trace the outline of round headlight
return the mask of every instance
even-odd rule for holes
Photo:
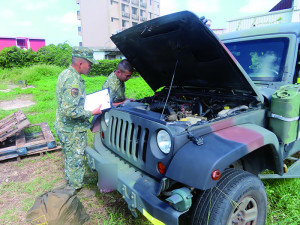
[[[160,130],[157,134],[157,141],[159,148],[163,153],[168,154],[170,152],[171,146],[171,138],[169,134],[164,130]]]
[[[106,112],[104,115],[104,119],[106,126],[109,126],[110,118],[109,114]]]

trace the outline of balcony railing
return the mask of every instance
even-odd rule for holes
[[[137,20],[139,20],[139,16],[135,14],[132,14],[132,19]]]
[[[147,8],[147,4],[144,2],[140,2],[140,6],[144,8]]]
[[[142,17],[141,15],[140,20],[141,21],[146,21],[148,19],[146,17]]]
[[[122,11],[122,16],[126,18],[130,18],[130,13],[129,13]]]
[[[139,6],[139,0],[131,0],[131,2],[134,6],[135,5]]]

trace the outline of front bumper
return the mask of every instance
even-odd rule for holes
[[[170,224],[174,225],[178,224],[178,219],[182,212],[178,212],[170,205],[156,197],[160,193],[161,187],[160,183],[128,164],[115,154],[108,150],[101,142],[100,135],[96,134],[95,139],[96,147],[97,151],[90,147],[86,147],[86,155],[90,168],[98,172],[98,183],[102,176],[114,176],[114,171],[116,171],[115,175],[116,187],[128,204],[129,209],[131,210],[133,214],[136,214],[136,209],[138,210],[148,219],[154,224]]]

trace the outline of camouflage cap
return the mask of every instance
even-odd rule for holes
[[[89,61],[94,64],[98,64],[99,62],[93,58],[93,50],[87,47],[73,47],[72,52],[72,56],[75,57],[83,58]]]

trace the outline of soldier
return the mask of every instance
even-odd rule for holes
[[[77,190],[81,188],[83,184],[83,178],[85,170],[84,161],[84,153],[87,143],[87,131],[91,126],[89,119],[94,115],[101,114],[101,105],[92,111],[88,111],[84,110],[85,97],[86,97],[84,80],[82,79],[80,74],[88,74],[92,63],[97,64],[99,63],[93,57],[93,52],[91,49],[84,47],[74,47],[72,51],[72,63],[70,67],[62,72],[60,74],[57,81],[56,93],[57,99],[57,107],[55,125],[55,130],[61,144],[63,153],[65,156],[65,176],[70,186]]]
[[[110,88],[111,103],[112,101],[114,106],[121,104],[126,100],[125,93],[125,86],[124,82],[125,82],[130,79],[133,71],[133,69],[131,65],[128,60],[125,59],[121,60],[117,66],[117,70],[116,70],[109,75],[107,79],[104,83],[102,87],[103,89],[106,88]]]

